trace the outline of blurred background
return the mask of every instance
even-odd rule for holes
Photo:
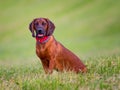
[[[35,40],[32,36],[29,30],[29,24],[34,18],[43,17],[48,18],[55,24],[56,28],[54,34],[55,38],[59,41],[66,47],[68,48],[84,60],[89,57],[93,57],[105,55],[109,55],[107,56],[113,55],[120,54],[120,4],[120,0],[63,0],[65,1],[57,0],[6,0],[8,1],[4,0],[0,2],[0,65],[8,65],[29,64],[33,63],[39,60],[36,55],[35,52]]]

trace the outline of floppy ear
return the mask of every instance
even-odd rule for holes
[[[48,24],[47,36],[49,36],[53,34],[55,27],[55,25],[48,19],[46,19],[48,23]]]
[[[32,36],[35,37],[34,29],[33,20],[29,25],[29,30],[32,32]]]

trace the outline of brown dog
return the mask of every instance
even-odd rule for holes
[[[52,73],[54,69],[58,71],[73,71],[77,73],[80,72],[86,72],[86,70],[87,70],[85,66],[77,56],[67,49],[60,43],[56,41],[53,35],[52,35],[55,28],[54,24],[48,19],[44,18],[37,18],[35,19],[30,23],[29,28],[32,33],[32,36],[36,38],[36,53],[39,58],[40,58],[44,69],[46,73]]]

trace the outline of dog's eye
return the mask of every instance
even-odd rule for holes
[[[42,25],[45,26],[47,24],[44,22],[42,22]]]
[[[35,25],[39,25],[38,21],[37,23],[36,21]]]

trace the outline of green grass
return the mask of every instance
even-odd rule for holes
[[[88,58],[86,61],[86,64],[88,68],[88,72],[85,74],[77,74],[70,72],[59,73],[54,71],[55,72],[51,75],[47,75],[43,72],[42,67],[38,63],[40,62],[37,62],[31,65],[27,66],[14,66],[9,68],[4,66],[1,66],[0,69],[0,85],[1,89],[9,89],[32,90],[37,90],[41,89],[44,90],[48,90],[48,88],[51,90],[61,89],[68,90],[77,90],[81,89],[84,90],[91,89],[89,90],[102,89],[109,89],[107,90],[115,89],[119,89],[120,83],[120,56],[114,56],[116,55],[108,57]]]
[[[65,90],[119,90],[120,88],[120,30],[120,10],[119,12],[120,4],[119,0],[112,1],[114,0],[70,0],[61,1],[51,0],[47,1],[47,0],[42,1],[38,0],[23,0],[19,1],[13,0],[8,1],[1,1],[0,6],[0,65],[0,89],[3,90],[49,90]],[[30,32],[28,28],[30,22],[37,17],[46,17],[53,21],[56,27],[54,34],[57,40],[61,42],[64,46],[68,48],[81,58],[83,62],[87,65],[88,71],[86,74],[76,74],[72,72],[66,72],[62,73],[54,71],[52,75],[46,75],[44,72],[41,64],[35,53],[35,41],[32,37]]]

